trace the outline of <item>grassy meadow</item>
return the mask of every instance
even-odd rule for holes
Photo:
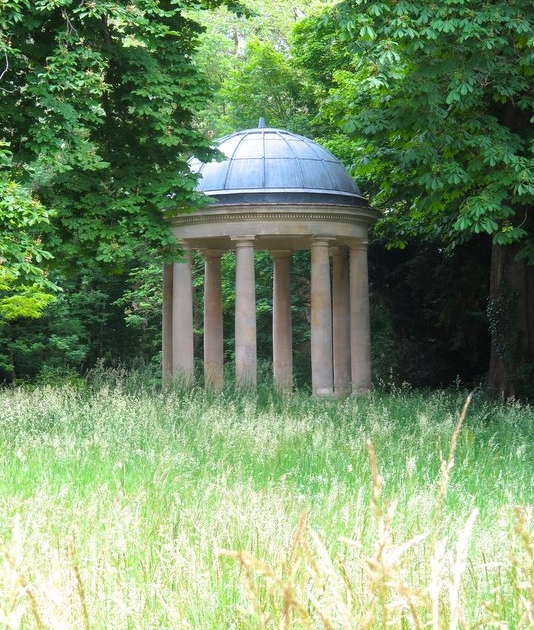
[[[281,397],[263,388],[256,394],[158,391],[126,378],[110,378],[100,383],[0,389],[0,627],[68,629],[211,629],[509,628],[534,628],[534,410],[517,402],[491,402],[477,392],[464,412],[465,391],[421,393],[402,388],[344,400],[315,400],[304,394]]]

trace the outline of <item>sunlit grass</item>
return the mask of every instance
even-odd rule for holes
[[[111,379],[96,386],[7,389],[0,392],[0,593],[0,626],[8,628],[291,628],[532,627],[534,610],[534,557],[531,513],[534,494],[534,410],[517,402],[493,403],[475,393],[452,453],[451,441],[466,396],[464,392],[422,394],[407,389],[344,400],[314,400],[300,393],[284,398],[263,389],[254,397],[229,391],[217,396],[200,390],[188,393],[152,391],[128,380]]]

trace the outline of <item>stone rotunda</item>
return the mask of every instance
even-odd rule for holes
[[[317,143],[288,131],[267,127],[261,118],[259,127],[235,133],[217,140],[217,147],[227,159],[205,163],[190,159],[190,169],[201,176],[196,189],[209,196],[211,203],[205,208],[170,218],[173,232],[184,249],[184,261],[164,266],[163,287],[163,377],[166,384],[175,379],[192,383],[194,376],[193,347],[193,310],[191,250],[199,250],[205,258],[204,299],[204,370],[206,384],[219,390],[223,383],[223,331],[221,273],[221,255],[232,249],[236,254],[235,303],[235,372],[238,385],[252,387],[256,384],[257,355],[254,251],[269,250],[273,260],[273,313],[272,332],[274,381],[279,389],[289,391],[292,387],[292,328],[290,302],[290,272],[292,251],[307,249],[311,250],[311,344],[312,390],[315,396],[343,395],[369,391],[371,381],[367,246],[367,230],[377,217],[339,160]]]

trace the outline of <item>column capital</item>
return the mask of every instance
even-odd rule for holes
[[[225,250],[212,249],[206,248],[208,249],[203,249],[199,250],[202,255],[206,258],[220,258],[225,252]]]
[[[242,247],[254,245],[255,235],[245,235],[243,236],[230,236],[230,240],[235,243],[236,248],[238,247]]]
[[[330,247],[330,249],[332,256],[339,256],[343,257],[347,256],[349,252],[349,248],[345,245],[334,245]]]
[[[350,247],[351,250],[354,250],[367,251],[368,247],[368,243],[369,243],[367,239],[362,239],[355,241],[351,242]]]
[[[273,259],[282,258],[288,258],[292,255],[292,250],[290,249],[277,249],[273,250],[270,250],[270,253],[273,258]]]
[[[336,238],[332,236],[333,237],[325,236],[313,236],[310,241],[312,247],[317,246],[325,246],[330,247],[332,243],[336,241]]]
[[[180,247],[187,251],[191,251],[192,247],[188,240],[182,239],[177,239],[177,242]]]

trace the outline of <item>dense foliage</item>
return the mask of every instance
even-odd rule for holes
[[[13,154],[13,178],[25,186],[48,207],[56,210],[51,244],[60,256],[73,258],[83,256],[105,263],[119,265],[130,259],[141,243],[153,246],[170,243],[169,233],[162,221],[162,209],[190,202],[193,183],[184,161],[191,151],[206,156],[207,140],[191,129],[191,118],[208,93],[190,59],[199,26],[184,17],[174,3],[144,2],[131,3],[110,1],[94,3],[43,1],[34,3],[24,1],[3,3],[2,19],[3,91],[0,106],[1,131]]]
[[[195,204],[194,181],[185,162],[192,152],[201,157],[210,156],[209,141],[192,127],[192,118],[208,97],[207,86],[191,58],[201,29],[195,21],[184,15],[182,5],[174,2],[104,0],[100,2],[4,0],[0,17],[0,140],[2,144],[0,167],[0,217],[7,228],[1,239],[0,315],[4,320],[41,313],[52,287],[45,277],[46,266],[55,270],[55,282],[69,290],[75,285],[82,286],[88,273],[121,273],[150,259],[176,255],[176,246],[163,217],[163,209],[169,212]]]
[[[523,257],[531,257],[530,225],[524,215],[534,202],[533,137],[534,96],[532,89],[534,50],[534,16],[531,3],[520,0],[501,4],[465,0],[446,3],[439,7],[423,2],[369,2],[365,0],[349,0],[337,6],[334,14],[346,43],[353,54],[350,67],[339,69],[335,74],[336,87],[333,91],[327,108],[346,133],[359,139],[359,171],[379,183],[379,193],[374,198],[375,205],[388,209],[399,200],[407,205],[407,211],[400,216],[418,231],[446,230],[461,233],[492,233],[496,245],[522,241],[524,245]],[[400,240],[403,236],[403,222],[397,213],[391,216]]]
[[[305,80],[291,44],[293,31],[307,15],[312,15],[323,9],[328,2],[321,0],[300,0],[290,3],[279,0],[243,0],[244,11],[240,14],[230,12],[223,5],[214,11],[205,12],[199,16],[206,29],[201,38],[201,44],[195,58],[198,65],[205,72],[214,96],[197,120],[197,125],[209,135],[216,138],[238,130],[257,126],[259,117],[263,115],[268,125],[284,128],[313,137],[314,118],[318,110],[318,103],[314,93],[314,83]]]
[[[50,223],[52,213],[41,204],[38,199],[34,198],[29,190],[11,177],[10,172],[13,166],[11,153],[0,143],[0,223],[2,227],[0,234],[0,325],[7,320],[13,320],[19,317],[36,317],[42,314],[43,310],[53,299],[53,292],[56,288],[54,284],[48,280],[42,266],[43,261],[49,260],[52,256],[43,246],[40,234]]]
[[[532,89],[534,53],[534,12],[530,0],[516,0],[506,3],[490,3],[480,0],[455,0],[438,6],[419,1],[377,2],[365,0],[348,0],[337,5],[329,17],[338,27],[338,34],[351,54],[350,63],[334,72],[335,83],[323,112],[354,140],[354,171],[374,184],[373,204],[385,212],[378,229],[400,247],[416,236],[441,242],[445,246],[457,244],[477,234],[491,235],[493,247],[488,315],[492,332],[492,353],[489,378],[492,390],[506,394],[527,394],[525,387],[534,366],[533,322],[534,306],[530,297],[534,283],[534,232],[531,215],[534,199],[534,93]]]

